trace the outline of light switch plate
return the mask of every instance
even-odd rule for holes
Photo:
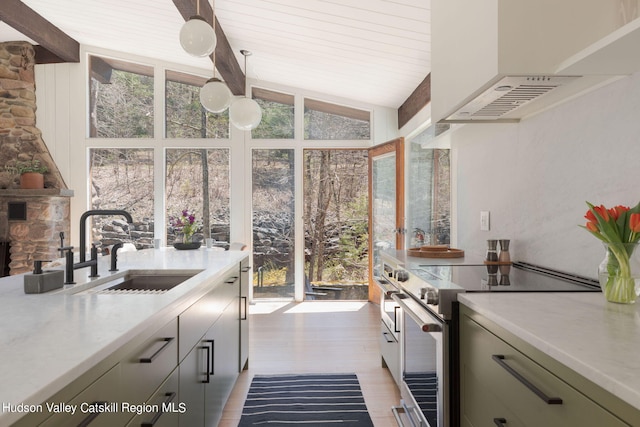
[[[481,211],[480,214],[480,230],[483,231],[489,231],[490,229],[490,212],[488,211]]]

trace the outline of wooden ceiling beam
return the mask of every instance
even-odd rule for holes
[[[398,129],[402,128],[410,119],[431,101],[431,78],[429,73],[426,77],[403,103],[398,109]]]
[[[0,4],[0,20],[12,27],[41,46],[40,50],[40,55],[36,55],[36,62],[40,63],[59,62],[79,62],[80,58],[79,52],[80,48],[79,43],[58,28],[25,4],[19,0],[3,0]],[[38,62],[41,61],[50,61],[48,62]]]
[[[245,95],[245,76],[240,66],[237,61],[232,49],[224,32],[216,17],[215,32],[216,30],[217,44],[215,50],[215,61],[216,67],[226,84],[234,95]],[[197,14],[198,0],[172,0],[185,21]],[[202,0],[199,5],[200,9],[200,15],[212,26],[213,9],[207,0]],[[213,62],[213,54],[210,57]]]

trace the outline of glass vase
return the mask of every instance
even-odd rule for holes
[[[601,288],[607,301],[624,304],[634,304],[640,291],[640,256],[638,250],[638,243],[605,243],[605,257],[599,266],[598,273]]]

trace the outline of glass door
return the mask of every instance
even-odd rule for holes
[[[374,147],[369,150],[369,228],[370,232],[369,243],[370,262],[369,275],[369,301],[379,301],[379,291],[377,286],[372,286],[374,277],[382,267],[380,256],[380,251],[387,249],[404,249],[405,230],[404,225],[404,137],[396,139]]]

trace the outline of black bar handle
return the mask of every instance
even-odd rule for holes
[[[505,418],[494,418],[493,421],[496,425],[498,427],[505,427],[507,422]]]
[[[209,346],[200,347],[206,351],[206,355],[207,367],[205,374],[206,376],[206,380],[203,380],[202,383],[210,383],[210,372],[209,374],[210,368],[210,361],[211,357],[210,348]]]
[[[211,344],[210,362],[209,375],[214,375],[214,360],[215,340],[206,340],[204,341]],[[208,366],[209,368],[209,364],[208,362]]]
[[[90,414],[81,421],[77,426],[78,427],[85,427],[87,426],[97,418],[102,412],[103,411],[99,412],[94,412]],[[100,401],[95,401],[90,404],[90,406],[99,405],[106,405],[107,403],[108,402]]]
[[[251,266],[245,266],[247,267],[243,267],[241,270],[241,272],[245,273],[248,272],[251,268]]]
[[[525,386],[540,398],[547,404],[556,404],[561,405],[563,402],[561,398],[557,397],[549,397],[532,383],[505,362],[505,355],[492,355],[493,360]]]
[[[165,343],[154,353],[151,356],[147,357],[142,357],[139,359],[139,363],[152,363],[155,358],[164,350],[168,347],[171,342],[176,338],[174,337],[166,337],[164,338],[160,341]]]
[[[234,284],[238,279],[238,277],[236,276],[232,276],[234,277],[231,277],[225,281],[225,283],[230,284]]]
[[[399,312],[400,306],[395,306],[394,309],[394,332],[398,333],[400,332],[399,327]]]
[[[383,336],[385,339],[387,343],[394,343],[395,341],[395,340],[391,338],[390,340],[389,335],[389,333],[387,332],[383,332]]]
[[[247,310],[248,297],[244,296],[241,297],[241,298],[244,302],[243,306],[244,306],[243,314],[241,318],[241,320],[247,320],[248,318],[248,308]]]
[[[175,392],[166,392],[165,395],[165,399],[158,412],[154,416],[151,421],[147,422],[142,422],[140,427],[153,427],[160,418],[165,412],[162,408],[166,407],[175,398],[176,394]]]

